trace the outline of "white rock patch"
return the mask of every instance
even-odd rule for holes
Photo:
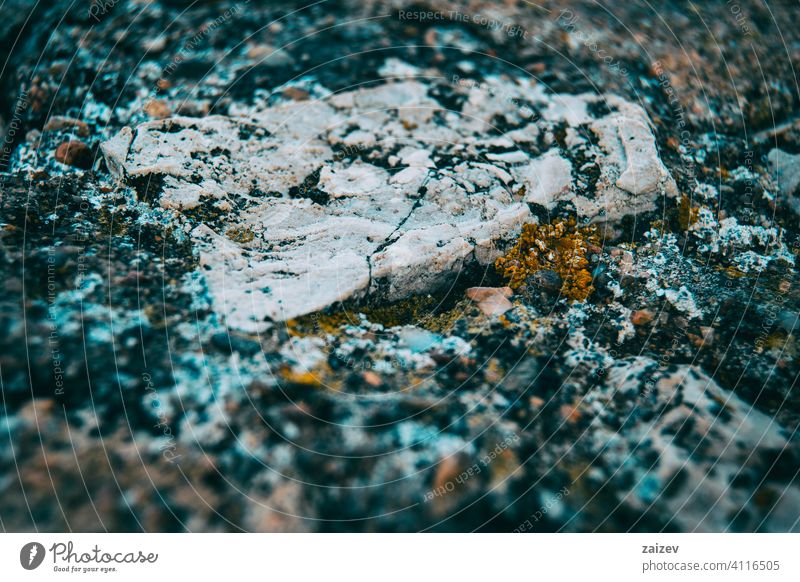
[[[438,289],[452,282],[459,271],[468,265],[489,265],[532,217],[529,203],[552,209],[562,200],[573,203],[579,214],[595,221],[616,221],[628,214],[654,209],[658,196],[676,196],[675,184],[658,156],[645,111],[617,97],[548,95],[532,82],[495,79],[496,91],[458,85],[449,88],[466,98],[461,112],[449,111],[428,94],[432,86],[412,79],[333,95],[324,101],[293,102],[236,109],[236,116],[164,119],[125,129],[101,146],[109,168],[118,178],[138,187],[149,181],[157,187],[157,204],[185,214],[215,308],[232,328],[258,332],[270,323],[308,314],[342,301],[376,293],[390,300]],[[576,156],[586,165],[597,165],[599,179],[587,189],[577,182]],[[513,129],[501,135],[493,125],[500,114]],[[559,146],[554,133],[567,128],[574,137]],[[531,104],[520,108],[512,98]],[[211,208],[212,218],[198,218]],[[531,116],[534,107],[543,115]]]
[[[515,173],[518,180],[526,185],[525,201],[553,208],[558,201],[571,193],[572,185],[572,167],[570,162],[564,158],[555,150],[551,150],[542,156],[533,160],[525,166],[521,166]]]

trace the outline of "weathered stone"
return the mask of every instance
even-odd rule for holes
[[[91,151],[85,143],[75,140],[60,143],[55,153],[55,158],[58,162],[83,169],[87,169],[91,167],[93,159]]]
[[[80,120],[64,116],[60,116],[56,115],[49,118],[43,129],[46,131],[59,131],[67,129],[74,129],[77,134],[82,137],[88,137],[90,133],[89,126],[84,122]]]
[[[632,323],[637,326],[643,326],[653,321],[655,315],[653,311],[648,309],[642,309],[633,312],[630,318]]]
[[[466,290],[467,297],[472,300],[485,315],[489,316],[500,315],[512,309],[513,305],[508,298],[513,295],[513,291],[508,287],[497,288],[487,287],[474,287]]]
[[[529,293],[535,293],[541,291],[553,295],[559,295],[563,284],[563,279],[555,271],[548,269],[543,269],[532,274],[526,281],[526,288]]]
[[[657,196],[674,194],[674,183],[658,157],[644,110],[613,96],[606,99],[614,111],[597,118],[588,112],[600,96],[550,96],[536,84],[496,80],[505,95],[526,95],[545,111],[544,125],[565,124],[588,137],[576,139],[569,153],[555,147],[535,159],[516,145],[541,130],[532,123],[501,138],[490,132],[496,113],[519,117],[523,114],[498,95],[477,87],[457,87],[468,98],[460,119],[428,95],[429,86],[417,81],[404,81],[336,94],[327,99],[235,110],[238,116],[170,119],[145,123],[134,130],[126,128],[102,146],[109,168],[120,178],[135,183],[160,178],[159,205],[182,212],[210,205],[220,214],[225,230],[204,222],[191,231],[215,305],[231,326],[253,332],[273,322],[311,313],[341,301],[377,293],[389,300],[437,290],[467,266],[490,264],[525,223],[533,220],[528,202],[552,208],[561,200],[573,201],[581,214],[593,220],[616,220],[628,213],[653,209]],[[573,183],[570,158],[579,151],[600,167],[595,195],[584,195]],[[254,233],[253,240],[233,242],[221,234],[232,228]]]
[[[666,373],[659,372],[657,362],[642,356],[617,362],[609,371],[608,385],[620,394],[631,388],[650,406],[663,411],[650,422],[643,422],[623,435],[619,432],[607,435],[609,439],[624,439],[628,451],[641,447],[645,439],[657,462],[633,479],[639,483],[637,495],[628,501],[634,506],[646,506],[656,499],[672,508],[676,525],[683,531],[721,531],[725,529],[728,517],[741,509],[749,500],[747,490],[731,488],[733,480],[751,470],[757,473],[759,464],[788,445],[788,441],[777,422],[731,393],[722,390],[713,379],[694,367],[682,365]],[[667,487],[671,492],[668,496],[664,492]]]
[[[771,173],[775,180],[781,194],[795,212],[800,212],[800,202],[797,198],[800,181],[800,155],[795,155],[788,153],[776,148],[771,150],[767,156]]]

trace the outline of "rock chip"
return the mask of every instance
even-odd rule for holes
[[[653,321],[655,315],[652,310],[646,309],[642,309],[633,312],[630,317],[632,323],[637,326],[643,326]]]
[[[56,150],[55,155],[56,161],[71,166],[83,169],[88,169],[92,167],[93,157],[90,148],[83,142],[76,140],[72,140],[61,143]]]
[[[157,99],[152,99],[145,104],[143,108],[145,112],[150,118],[157,119],[161,119],[169,117],[172,113],[172,112],[169,106],[165,101]]]
[[[513,295],[513,291],[508,287],[497,288],[487,287],[474,287],[467,289],[466,293],[467,297],[474,302],[483,313],[488,316],[501,315],[513,308],[513,304],[507,299]]]
[[[553,295],[559,295],[563,285],[563,280],[557,272],[549,269],[542,269],[532,274],[526,281],[526,287],[529,292],[533,293],[541,291]]]
[[[80,120],[68,117],[54,115],[48,119],[43,129],[46,131],[59,131],[67,129],[74,129],[77,134],[82,137],[88,137],[90,132],[88,124]]]

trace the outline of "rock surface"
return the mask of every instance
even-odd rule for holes
[[[474,287],[466,290],[466,296],[478,305],[484,315],[490,316],[501,315],[513,308],[513,304],[508,299],[513,295],[513,291],[509,287],[496,288]]]
[[[789,203],[795,213],[800,213],[800,200],[798,200],[798,188],[800,185],[800,155],[793,155],[777,148],[770,151],[767,157],[772,173],[776,177],[776,181],[779,191]]]
[[[642,509],[664,497],[674,516],[675,525],[682,531],[711,532],[725,530],[729,517],[741,514],[749,502],[751,493],[731,488],[731,483],[773,470],[769,460],[774,463],[788,444],[787,437],[771,417],[753,409],[734,395],[724,392],[711,378],[693,367],[681,366],[666,373],[660,370],[657,362],[643,357],[615,364],[609,371],[608,387],[623,394],[638,394],[637,399],[627,402],[617,401],[605,408],[604,414],[617,414],[625,421],[636,414],[636,404],[646,401],[648,406],[663,411],[649,421],[645,420],[624,435],[625,444],[620,443],[620,431],[597,432],[599,441],[618,449],[625,455],[646,456],[657,460],[657,469],[632,476]],[[793,490],[784,502],[796,503],[798,492]],[[619,471],[627,473],[624,457]]]
[[[346,300],[379,293],[384,300],[399,300],[415,293],[437,292],[464,268],[489,265],[532,216],[527,202],[552,211],[562,200],[574,204],[579,216],[598,221],[617,221],[627,215],[654,210],[657,199],[677,195],[676,184],[660,160],[645,111],[615,96],[549,95],[536,83],[495,79],[490,86],[457,86],[466,103],[459,116],[429,96],[435,87],[415,80],[385,83],[379,87],[339,93],[321,99],[243,110],[238,117],[173,118],[126,128],[102,146],[108,166],[117,177],[150,193],[162,207],[187,211],[211,207],[220,214],[219,225],[201,224],[190,233],[201,253],[200,261],[217,307],[230,327],[246,331],[262,331],[268,321],[283,321],[320,310]],[[575,186],[571,159],[580,158],[597,172],[596,182]],[[518,119],[519,129],[497,134],[491,120],[500,112]],[[509,104],[524,98],[541,116],[526,120],[525,110],[509,109]],[[552,134],[563,127],[569,136],[563,153]],[[609,112],[596,116],[589,112],[601,104]],[[244,242],[225,233],[248,233]]]

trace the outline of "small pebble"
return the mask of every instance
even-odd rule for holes
[[[528,288],[532,291],[539,290],[554,294],[558,294],[562,287],[563,281],[559,274],[552,270],[544,269],[534,273],[528,278],[527,283]]]
[[[643,326],[653,321],[655,315],[652,310],[646,309],[634,311],[631,315],[630,319],[633,324],[637,326]]]
[[[88,169],[92,167],[93,157],[90,149],[85,143],[75,140],[61,143],[56,150],[55,155],[55,159],[59,162],[67,165],[84,169]]]
[[[147,102],[144,107],[144,112],[150,117],[154,119],[162,119],[170,116],[172,113],[170,108],[165,101],[154,99]]]
[[[57,131],[74,128],[78,136],[87,137],[90,134],[89,127],[85,122],[73,118],[61,116],[52,116],[48,120],[43,129],[46,131]]]
[[[381,387],[382,383],[381,377],[376,373],[371,371],[367,371],[363,373],[362,377],[365,383],[369,386],[374,388]]]
[[[507,299],[513,295],[513,291],[508,287],[495,288],[491,287],[474,287],[466,290],[467,297],[474,302],[483,313],[488,316],[501,315],[513,308],[513,304]]]

